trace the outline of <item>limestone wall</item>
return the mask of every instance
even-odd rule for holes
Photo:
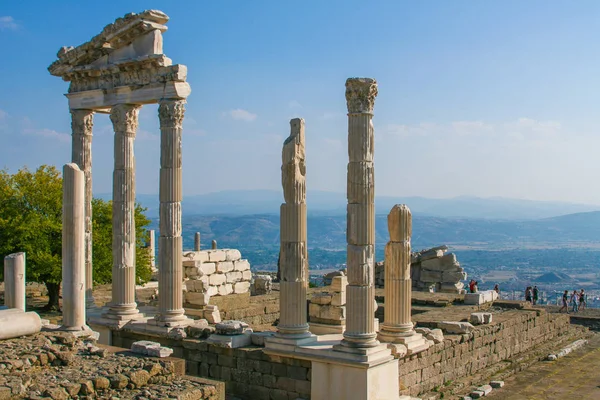
[[[208,305],[211,297],[248,293],[252,276],[248,260],[242,259],[240,251],[235,249],[215,249],[213,250],[195,251],[185,252],[183,256],[183,263],[185,282],[185,290],[184,303],[197,306]]]
[[[414,396],[430,391],[436,387],[443,387],[445,383],[477,373],[486,368],[532,349],[538,345],[559,338],[569,331],[569,315],[549,314],[542,310],[510,310],[494,316],[494,324],[478,326],[470,333],[461,335],[444,335],[443,343],[436,344],[424,352],[399,360],[399,372],[401,393]]]
[[[201,340],[191,339],[175,340],[152,337],[152,340],[174,350],[173,356],[186,359],[186,374],[222,380],[226,383],[226,395],[251,400],[310,399],[310,385],[311,365],[310,361],[266,355],[261,347],[251,347],[234,349],[219,347]],[[144,340],[146,336],[124,331],[113,332],[113,344],[118,346],[130,347],[134,340]]]
[[[445,246],[441,246],[411,254],[411,269],[412,289],[419,291],[428,291],[452,293],[459,293],[464,289],[464,285],[463,281],[467,279],[467,274],[458,262],[454,253],[446,253],[449,247]],[[384,288],[384,263],[380,262],[376,264],[375,272],[376,278],[376,287]]]

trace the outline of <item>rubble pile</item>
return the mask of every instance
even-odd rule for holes
[[[463,281],[467,279],[467,274],[458,262],[454,253],[447,253],[448,247],[445,245],[412,253],[411,258],[411,269],[412,289],[418,291],[442,292],[451,293],[461,293],[464,289],[464,285]],[[377,262],[375,270],[375,279],[376,287],[384,288],[384,262]]]

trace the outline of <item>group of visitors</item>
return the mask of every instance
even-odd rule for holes
[[[565,290],[562,296],[562,306],[559,311],[560,313],[564,309],[568,315],[569,313],[569,302],[572,307],[572,311],[575,313],[586,308],[586,295],[584,289],[581,289],[581,291],[574,290],[570,297],[568,290]]]
[[[539,289],[534,285],[533,287],[529,286],[526,288],[525,293],[525,300],[535,305],[537,304],[539,297]]]

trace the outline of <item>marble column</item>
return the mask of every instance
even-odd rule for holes
[[[412,215],[407,205],[395,205],[388,216],[388,227],[390,239],[385,248],[385,260],[384,264],[385,270],[385,318],[379,333],[379,340],[387,342],[394,342],[397,338],[409,336],[415,333],[411,319],[411,277],[410,273],[411,255]]]
[[[308,270],[306,201],[304,119],[297,118],[290,121],[291,129],[290,135],[283,144],[282,157],[282,183],[285,203],[280,206],[280,265],[281,269],[280,288],[280,321],[277,328],[279,337],[300,338],[311,337],[307,321],[307,300]]]
[[[85,284],[86,294],[86,306],[93,309],[95,305],[93,294],[92,234],[92,200],[93,196],[92,191],[92,142],[93,120],[94,112],[91,110],[74,110],[70,110],[72,119],[71,125],[72,129],[72,153],[71,162],[78,165],[85,175],[85,274],[86,280]]]
[[[411,317],[411,303],[412,285],[410,268],[411,264],[411,253],[412,215],[407,205],[394,205],[388,216],[388,227],[390,239],[385,248],[385,259],[384,263],[385,273],[385,312],[384,321],[378,334],[378,339],[383,342],[405,345],[407,354],[411,355],[427,349],[431,344],[419,333],[415,332]]]
[[[8,255],[4,259],[4,300],[5,306],[25,311],[26,307],[26,292],[25,288],[26,284],[25,268],[26,264],[25,252],[19,252]]]
[[[374,130],[372,122],[374,104],[378,89],[376,80],[368,78],[349,78],[346,82],[346,97],[348,112],[348,147],[349,161],[347,169],[347,271],[348,280],[346,309],[347,315],[346,329],[341,345],[348,347],[373,347],[379,344],[376,338],[375,325],[374,249],[375,241],[374,175]]]
[[[182,236],[181,210],[182,192],[182,125],[185,109],[185,100],[162,100],[159,106],[159,114],[161,134],[161,163],[159,187],[160,213],[159,262],[159,302],[158,313],[155,318],[155,324],[165,326],[177,326],[188,319],[184,314],[183,301]]]
[[[113,240],[112,247],[113,259],[112,282],[112,301],[105,317],[124,321],[140,317],[135,300],[135,290],[136,280],[135,276],[136,254],[135,207],[135,170],[134,141],[138,125],[138,117],[141,106],[129,104],[119,104],[112,107],[110,117],[115,132],[114,141],[113,203]]]
[[[196,232],[195,234],[194,241],[194,250],[196,251],[200,251],[201,249],[201,239],[200,232]]]
[[[74,162],[63,166],[63,197],[62,230],[62,256],[63,328],[69,330],[83,330],[86,326],[86,235],[86,175]]]

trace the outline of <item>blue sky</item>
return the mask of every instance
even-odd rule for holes
[[[280,189],[281,146],[289,131],[289,118],[301,117],[306,120],[308,190],[345,191],[347,158],[344,83],[349,76],[373,77],[380,83],[374,118],[376,133],[376,191],[378,195],[449,197],[461,195],[494,196],[600,204],[599,166],[600,53],[596,50],[600,29],[600,2],[594,1],[437,1],[251,1],[200,1],[44,2],[40,1],[4,2],[0,5],[0,39],[4,56],[0,66],[0,166],[15,170],[25,165],[34,168],[41,164],[61,165],[70,160],[70,117],[65,96],[67,84],[46,71],[60,47],[83,44],[122,14],[155,8],[171,16],[164,38],[164,52],[176,63],[187,64],[191,91],[184,126],[184,193],[188,195],[231,189]],[[136,146],[138,193],[157,193],[159,157],[157,106],[143,106]],[[94,193],[112,190],[112,133],[108,116],[100,115],[95,118],[93,150]]]

